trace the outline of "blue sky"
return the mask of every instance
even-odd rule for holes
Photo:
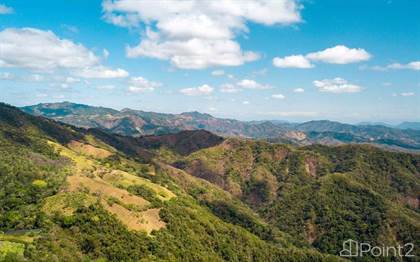
[[[96,0],[42,1],[0,0],[0,83],[1,101],[19,106],[45,102],[69,101],[115,108],[126,108],[173,113],[196,110],[217,116],[246,120],[279,119],[298,121],[314,119],[329,119],[352,123],[364,121],[383,121],[393,123],[404,121],[420,121],[420,19],[420,1],[358,0],[347,1],[327,0],[296,1],[290,0],[267,1],[263,0],[249,1],[176,1],[124,0],[102,1]]]

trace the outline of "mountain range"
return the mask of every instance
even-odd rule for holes
[[[292,261],[345,261],[339,255],[344,240],[353,239],[381,246],[395,246],[402,243],[420,244],[419,204],[420,190],[420,158],[418,154],[386,151],[369,145],[343,145],[337,146],[311,145],[300,147],[237,137],[222,137],[205,130],[188,130],[155,136],[124,136],[96,128],[86,129],[25,113],[15,107],[0,103],[0,232],[0,260],[13,261]],[[376,257],[366,256],[364,261],[375,261]],[[412,254],[419,256],[417,248]]]
[[[184,130],[204,129],[216,134],[226,137],[240,137],[262,139],[266,139],[272,142],[288,143],[297,146],[316,144],[337,145],[347,143],[366,143],[399,150],[420,151],[420,122],[403,123],[397,127],[393,127],[369,123],[354,125],[325,120],[313,121],[301,123],[290,123],[282,121],[241,121],[230,119],[217,118],[210,115],[197,112],[187,112],[179,114],[167,114],[128,109],[118,110],[108,108],[91,106],[66,102],[61,103],[47,103],[22,107],[21,109],[30,114],[42,116],[80,127],[89,128],[99,128],[114,133],[126,136],[138,136],[174,133]]]

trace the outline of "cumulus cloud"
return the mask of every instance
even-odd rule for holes
[[[280,100],[287,98],[282,94],[273,94],[271,97],[275,99],[282,99]]]
[[[394,63],[383,66],[378,65],[372,66],[361,66],[360,69],[362,70],[366,70],[366,69],[375,71],[379,71],[398,70],[404,70],[402,69],[408,70],[412,70],[419,71],[420,69],[420,61],[413,61],[405,64],[399,63]]]
[[[293,90],[293,92],[298,93],[303,93],[306,91],[302,88],[297,88]]]
[[[214,88],[206,84],[204,84],[204,85],[196,87],[188,88],[181,89],[180,92],[181,93],[188,96],[196,96],[209,95],[214,92]]]
[[[103,0],[104,19],[113,24],[124,27],[135,27],[141,25],[145,25],[147,29],[139,44],[133,47],[128,47],[126,51],[128,57],[150,57],[169,61],[173,65],[179,68],[190,69],[200,69],[215,66],[236,66],[258,59],[259,55],[251,51],[243,51],[235,38],[240,33],[249,32],[246,23],[249,21],[270,26],[278,24],[285,25],[301,22],[300,11],[301,7],[296,0],[252,0],[232,1],[228,0],[214,1],[202,1],[198,0],[182,1],[159,1],[141,0],[137,1],[127,0]]]
[[[124,70],[119,68],[114,70],[103,66],[96,66],[94,67],[89,67],[75,72],[75,75],[85,78],[110,79],[108,78],[124,78],[130,75],[129,74],[128,72]]]
[[[326,63],[337,64],[344,64],[355,63],[368,60],[372,57],[367,51],[361,48],[349,48],[343,45],[337,45],[337,46],[330,48],[317,52],[307,54],[307,58],[314,61],[318,61]]]
[[[19,29],[9,28],[0,32],[0,67],[16,67],[43,70],[62,68],[80,68],[92,66],[97,64],[100,60],[95,55],[81,44],[76,44],[68,40],[58,38],[53,32],[30,28],[25,28]]]
[[[420,61],[414,61],[406,64],[394,63],[387,66],[387,68],[392,69],[407,69],[419,71],[420,69]]]
[[[414,96],[416,94],[413,92],[402,92],[404,93],[400,93],[400,95],[406,97],[410,96]]]
[[[311,53],[304,55],[294,55],[288,56],[281,58],[276,56],[273,60],[273,65],[277,67],[284,68],[311,68],[315,66],[310,62],[320,62],[332,64],[347,64],[360,62],[369,60],[371,56],[367,51],[361,48],[349,48],[343,45],[339,45],[320,51]]]
[[[312,68],[313,66],[309,60],[302,55],[290,55],[292,56],[287,56],[283,58],[275,57],[273,60],[273,65],[280,68],[304,68],[302,69],[308,68]]]
[[[264,89],[268,89],[273,88],[269,85],[267,85],[256,82],[255,80],[244,79],[236,83],[236,85],[244,89],[260,89],[258,90]]]
[[[0,4],[0,15],[6,14],[10,14],[14,12],[13,8],[7,6],[3,4]]]
[[[251,103],[248,101],[242,101],[243,106],[244,105],[247,105]]]
[[[246,89],[257,90],[264,90],[273,88],[272,86],[265,84],[258,83],[257,81],[248,79],[244,79],[234,83],[236,84],[230,83],[226,83],[222,85],[221,84],[220,90],[221,92],[226,93],[236,93]]]
[[[363,89],[360,86],[348,83],[348,81],[344,79],[337,77],[338,78],[331,79],[317,80],[313,81],[314,86],[318,88],[318,90],[322,92],[339,93],[356,93],[361,91]]]
[[[128,91],[133,93],[137,93],[149,91],[153,91],[157,88],[161,86],[162,86],[162,84],[157,82],[150,81],[142,77],[131,77],[128,82],[129,84]]]
[[[0,67],[13,68],[20,68],[39,71],[51,71],[59,69],[67,70],[81,77],[92,78],[106,78],[125,77],[129,74],[123,69],[112,70],[102,65],[99,57],[81,44],[78,44],[66,39],[61,39],[52,32],[33,28],[8,28],[0,32]]]
[[[176,67],[186,69],[201,69],[213,66],[223,65],[226,66],[236,66],[241,65],[247,62],[258,60],[259,56],[256,52],[242,52],[238,43],[231,40],[216,40],[208,39],[192,38],[185,40],[177,40],[163,41],[147,39],[143,40],[138,46],[127,48],[127,56],[130,58],[145,56],[151,57],[163,60],[169,60]]]

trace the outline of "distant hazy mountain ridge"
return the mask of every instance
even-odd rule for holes
[[[108,108],[63,102],[64,103],[49,103],[23,107],[22,110],[30,114],[43,116],[66,123],[85,128],[99,128],[116,134],[132,136],[154,135],[174,133],[184,130],[204,129],[222,136],[234,136],[264,139],[268,139],[273,142],[279,142],[300,145],[307,145],[317,143],[332,145],[346,143],[369,143],[398,149],[413,150],[420,150],[420,123],[403,123],[395,128],[382,125],[365,123],[358,125],[345,124],[327,120],[311,121],[303,123],[290,123],[279,121],[241,121],[230,119],[217,118],[210,115],[197,112],[187,112],[179,114],[167,114],[128,109],[124,109],[120,111]]]

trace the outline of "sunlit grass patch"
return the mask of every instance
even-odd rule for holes
[[[92,196],[82,192],[63,192],[56,195],[49,197],[45,199],[45,203],[42,208],[42,211],[48,215],[52,215],[57,212],[63,215],[72,215],[74,211],[78,208],[83,207],[87,207],[95,203],[97,199]]]
[[[176,196],[174,193],[164,187],[154,183],[147,179],[130,174],[130,173],[118,170],[114,170],[110,172],[103,175],[103,179],[111,183],[116,186],[126,188],[133,185],[141,185],[145,186],[155,192],[157,197],[162,201],[166,201]]]
[[[12,242],[10,241],[6,241],[0,240],[0,261],[23,261],[24,257],[24,253],[25,245],[21,243]]]
[[[83,155],[88,156],[99,159],[102,159],[108,157],[113,153],[109,151],[104,149],[87,144],[72,140],[67,146],[74,151]]]

